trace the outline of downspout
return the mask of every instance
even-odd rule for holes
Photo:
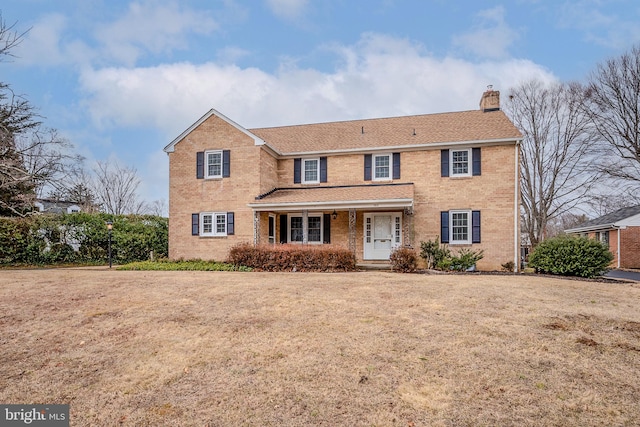
[[[622,228],[620,227],[618,228],[617,229],[617,268],[620,269],[621,267],[621,232]]]
[[[514,272],[519,272],[520,262],[520,249],[519,216],[519,203],[518,205],[519,197],[519,141],[516,141],[515,152],[515,173],[514,206]]]

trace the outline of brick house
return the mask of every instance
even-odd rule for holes
[[[564,230],[568,234],[575,234],[596,239],[607,245],[614,256],[611,266],[615,268],[640,268],[640,205],[638,206],[623,208],[611,213],[583,223],[571,229]]]
[[[455,252],[459,248],[484,249],[484,259],[478,263],[478,269],[495,270],[508,261],[519,264],[519,145],[522,135],[500,109],[499,92],[489,89],[481,97],[480,110],[254,129],[245,129],[213,108],[164,148],[170,159],[169,226],[169,257],[174,258],[194,258],[224,260],[232,246],[240,242],[266,243],[335,244],[352,249],[358,261],[387,260],[392,250],[400,246],[419,248],[420,242],[440,237]]]

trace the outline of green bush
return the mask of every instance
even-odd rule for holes
[[[458,251],[458,253],[450,257],[451,262],[449,268],[455,271],[467,271],[475,267],[476,263],[484,257],[483,250],[475,251],[465,248],[463,248]]]
[[[421,242],[421,251],[420,256],[426,261],[427,267],[445,271],[453,270],[456,271],[466,271],[474,267],[476,263],[484,257],[483,251],[473,251],[467,248],[460,249],[457,253],[453,254],[446,244],[439,244],[439,235],[433,241]]]
[[[416,252],[412,248],[404,247],[400,247],[393,250],[390,256],[390,261],[393,271],[396,271],[406,273],[410,273],[415,271],[417,267],[417,259]]]
[[[428,269],[439,268],[444,264],[448,264],[445,260],[451,257],[450,251],[446,245],[446,244],[439,244],[439,235],[433,241],[421,242],[421,251],[420,255],[426,262]]]
[[[597,276],[606,271],[614,257],[605,245],[595,240],[582,237],[575,237],[562,236],[548,239],[536,246],[530,256],[528,265],[534,268],[539,272],[559,275],[584,277],[589,278]]]
[[[262,271],[295,271],[299,272],[320,271],[353,271],[356,267],[355,257],[349,250],[339,246],[323,245],[298,245],[294,244],[274,245],[261,245],[255,246],[249,243],[241,243],[231,248],[226,262],[238,266],[243,266]]]
[[[154,216],[141,216],[129,215],[118,216],[101,213],[94,214],[82,213],[53,215],[34,215],[24,218],[0,218],[0,265],[31,264],[83,263],[92,264],[107,262],[108,244],[109,239],[106,221],[113,222],[112,238],[112,259],[116,264],[149,259],[151,252],[157,257],[166,257],[168,253],[168,219]]]

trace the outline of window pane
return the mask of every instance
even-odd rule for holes
[[[389,175],[390,167],[389,169],[390,160],[390,156],[375,156],[375,178],[389,178],[390,174]]]
[[[464,212],[459,212],[457,213],[452,213],[452,241],[468,241],[468,213]]]
[[[294,242],[302,242],[303,240],[303,236],[302,217],[292,217],[291,220],[291,241]]]
[[[462,151],[452,151],[452,166],[453,174],[468,174],[468,155],[470,153],[466,150]]]
[[[304,162],[305,170],[304,174],[305,178],[304,177],[305,182],[310,182],[319,181],[318,176],[318,160],[305,160]]]
[[[222,155],[219,151],[214,153],[208,153],[207,158],[208,172],[208,176],[222,176]]]
[[[226,214],[218,214],[220,215],[216,215],[216,234],[226,234]]]
[[[205,233],[212,233],[212,215],[203,215],[203,228],[202,232]]]
[[[321,217],[308,217],[308,242],[321,242]]]

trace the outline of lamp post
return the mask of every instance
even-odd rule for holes
[[[112,229],[113,225],[112,221],[107,221],[108,237],[109,238],[108,243],[108,250],[109,264],[109,268],[112,268],[112,253],[111,249],[112,237]]]

